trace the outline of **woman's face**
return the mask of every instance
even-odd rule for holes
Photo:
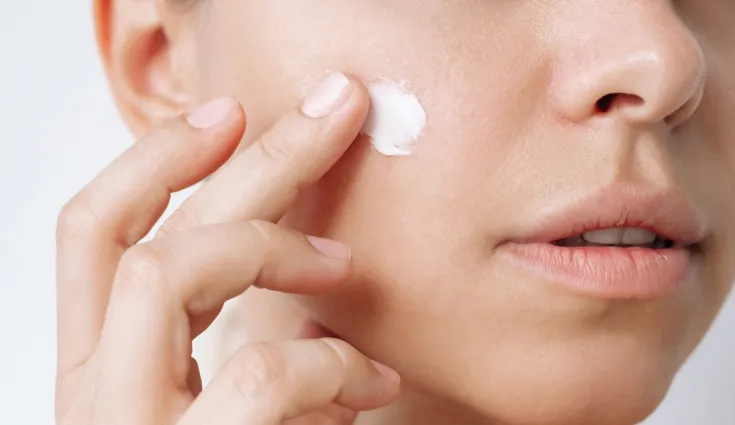
[[[156,13],[166,37],[160,58],[151,58],[152,91],[191,104],[222,94],[235,94],[248,112],[247,146],[331,70],[342,70],[364,78],[403,81],[425,108],[429,120],[410,157],[382,157],[361,137],[330,174],[307,191],[282,223],[310,234],[325,235],[348,243],[354,252],[355,276],[342,290],[324,298],[297,300],[313,319],[371,356],[399,369],[408,392],[433,397],[503,423],[623,424],[642,419],[660,402],[678,368],[702,337],[735,281],[735,197],[732,192],[735,181],[735,0],[556,0],[552,1],[414,0],[235,0],[159,1]],[[553,242],[601,227],[644,228],[687,248],[661,241],[641,247],[588,246],[590,242],[614,236],[586,234],[587,241]],[[628,230],[625,244],[644,244],[648,234]]]

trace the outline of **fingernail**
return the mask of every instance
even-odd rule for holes
[[[390,381],[395,384],[399,384],[401,380],[400,375],[396,371],[389,367],[381,363],[371,360],[374,366],[380,373],[382,375]]]
[[[312,236],[307,236],[307,239],[314,248],[328,257],[338,259],[351,259],[351,252],[348,246],[340,242],[324,238]]]
[[[212,100],[189,113],[186,117],[187,122],[192,126],[199,129],[204,129],[214,127],[224,122],[231,112],[235,109],[237,104],[235,100],[230,97],[222,97],[217,99]]]
[[[307,116],[313,118],[323,118],[337,111],[349,98],[353,90],[352,82],[342,73],[333,73],[328,77],[317,87],[308,94],[301,106],[302,113]]]

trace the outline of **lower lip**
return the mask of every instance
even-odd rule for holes
[[[596,247],[561,247],[547,243],[509,243],[502,246],[499,250],[509,255],[512,260],[527,270],[573,291],[584,295],[610,299],[623,299],[638,298],[649,299],[662,297],[680,287],[691,266],[691,252],[686,249],[665,249],[659,250],[640,248]]]

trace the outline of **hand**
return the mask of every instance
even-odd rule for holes
[[[203,391],[195,360],[191,358],[192,340],[212,323],[225,301],[255,285],[277,291],[315,295],[337,287],[350,273],[350,249],[335,241],[302,235],[275,225],[302,187],[314,183],[337,161],[357,135],[368,111],[368,97],[362,84],[336,73],[323,85],[252,145],[232,156],[244,131],[246,117],[236,102],[225,97],[161,126],[122,154],[65,206],[59,218],[57,243],[58,327],[57,424],[64,425],[204,425],[351,424],[358,411],[383,407],[398,396],[398,376],[393,370],[368,359],[344,341],[326,338],[255,344],[241,348]],[[165,209],[171,194],[193,184],[219,170],[171,216],[151,242],[141,242]]]

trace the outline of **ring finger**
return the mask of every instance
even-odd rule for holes
[[[107,316],[95,359],[105,376],[96,389],[100,412],[115,412],[114,417],[104,419],[104,423],[156,424],[172,413],[166,409],[188,395],[187,380],[190,364],[192,331],[189,318],[218,309],[228,299],[244,291],[254,284],[268,289],[314,295],[346,277],[349,271],[349,250],[335,242],[309,238],[283,229],[269,222],[252,221],[205,226],[160,238],[132,247],[124,256],[116,275]],[[121,413],[115,406],[136,406]]]

